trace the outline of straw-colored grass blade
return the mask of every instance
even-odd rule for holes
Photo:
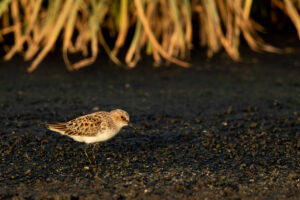
[[[292,4],[291,0],[284,0],[288,14],[290,17],[296,28],[298,32],[298,37],[300,40],[300,16],[294,5]],[[298,2],[299,4],[299,1]]]
[[[188,52],[189,54],[189,50],[192,49],[192,40],[193,32],[192,23],[192,19],[191,6],[189,0],[183,0],[184,5],[183,7],[184,13],[186,16],[186,21],[185,19],[186,26],[185,35],[185,39],[188,50],[187,54]]]
[[[5,52],[4,60],[10,60],[16,53],[20,53],[26,60],[33,60],[32,65],[28,68],[28,72],[32,72],[38,66],[48,53],[56,47],[62,48],[62,55],[68,70],[70,71],[79,69],[95,62],[100,50],[104,49],[112,61],[118,65],[122,64],[117,56],[120,49],[125,46],[126,41],[131,43],[124,58],[127,66],[134,67],[141,58],[143,51],[148,55],[152,55],[155,65],[160,65],[164,59],[166,64],[173,63],[187,68],[190,64],[185,62],[193,46],[194,21],[199,24],[199,39],[201,46],[207,47],[207,56],[211,57],[223,48],[233,60],[240,60],[239,52],[240,40],[242,35],[252,50],[259,51],[265,51],[279,53],[283,51],[265,42],[257,32],[266,32],[263,26],[253,20],[250,14],[253,6],[256,2],[252,0],[138,0],[131,1],[127,0],[114,1],[110,0],[12,0],[1,0],[0,5],[0,40],[2,48]],[[291,20],[298,32],[298,36],[300,39],[300,0],[271,0],[271,17],[274,24],[280,20],[274,8],[278,8],[286,14]],[[74,63],[70,61],[68,55],[73,53],[82,53],[83,59]],[[115,39],[112,51],[104,36],[104,30],[108,31],[110,39]],[[14,37],[14,44],[5,44],[5,37]],[[129,30],[135,27],[133,38],[129,37]]]
[[[3,13],[7,8],[9,4],[11,1],[12,0],[1,0],[0,5],[0,17],[1,17]]]
[[[206,21],[205,23],[206,27],[207,41],[208,48],[207,55],[208,57],[212,57],[213,54],[218,51],[220,47],[219,40],[217,36],[216,29],[217,26],[221,26],[219,24],[219,17],[216,8],[215,2],[210,0],[202,0],[205,10],[206,18],[205,16]]]
[[[128,0],[121,0],[120,18],[119,29],[119,33],[115,43],[115,45],[111,53],[113,54],[111,55],[115,57],[118,53],[119,49],[124,45],[128,30],[129,26],[128,6]]]
[[[130,67],[134,67],[140,58],[140,55],[138,50],[137,52],[138,46],[138,42],[141,34],[142,26],[140,20],[138,20],[136,24],[136,26],[133,38],[129,48],[126,54],[125,60],[126,64]]]
[[[35,59],[32,64],[27,70],[28,72],[32,72],[44,58],[51,49],[56,41],[59,34],[62,29],[63,26],[70,11],[73,4],[73,0],[66,0],[63,7],[61,12],[60,12],[56,22],[51,32],[51,33],[48,34],[48,38],[47,42],[42,50]]]
[[[104,39],[100,26],[104,18],[108,11],[109,7],[106,0],[103,0],[98,2],[92,1],[92,14],[89,19],[89,34],[91,42],[91,48],[92,54],[90,58],[86,58],[78,62],[73,64],[71,68],[77,70],[88,65],[92,64],[96,60],[98,52],[98,41],[103,46],[105,50],[113,61],[118,65],[120,65],[121,64],[119,60],[113,55],[112,54],[110,49]]]
[[[110,58],[115,64],[120,66],[121,64],[121,63],[117,57],[113,54],[112,53],[110,49],[103,36],[101,29],[99,29],[98,33],[99,43],[101,44],[105,51],[108,55]]]
[[[233,41],[232,45],[233,47],[233,51],[237,53],[234,54],[238,54],[238,51],[240,43],[240,31],[241,33],[240,25],[241,23],[245,23],[246,19],[238,14],[235,15],[235,16],[233,32]],[[240,0],[234,0],[233,3],[235,8],[238,8],[240,13],[242,12],[242,8],[241,10],[242,5],[242,1]]]
[[[33,40],[27,51],[26,51],[24,56],[25,60],[30,60],[35,56],[42,46],[44,44],[41,44],[42,40],[47,41],[49,36],[49,32],[51,32],[54,25],[56,19],[57,19],[61,5],[61,1],[59,0],[54,0],[49,2],[49,6],[47,10],[45,19],[42,23],[38,24],[36,24],[36,20],[38,22],[39,22],[40,18],[32,17],[34,18],[34,22],[35,23],[31,22],[29,27],[25,34],[29,35],[31,31],[33,34]],[[44,11],[43,10],[43,9],[39,7],[35,7],[33,13],[37,16],[36,14]],[[42,0],[39,4],[39,6],[42,2]]]
[[[174,45],[177,44],[180,49],[183,55],[185,55],[184,37],[184,35],[180,21],[179,12],[177,5],[175,0],[169,0],[169,3],[172,16],[175,26],[175,32],[173,36],[176,41]],[[173,54],[168,54],[171,55]]]
[[[70,48],[71,45],[72,47],[72,37],[74,30],[75,26],[75,22],[80,4],[82,0],[75,0],[74,5],[73,3],[72,9],[70,13],[69,17],[64,30],[63,49],[63,58],[66,64],[68,70],[71,71],[73,70],[67,54],[68,48]]]
[[[16,44],[18,44],[21,38],[21,25],[19,9],[18,1],[12,1],[11,6],[11,11],[13,20],[14,28],[14,40]]]
[[[140,0],[134,0],[137,11],[137,14],[140,20],[147,35],[153,46],[153,48],[157,49],[160,54],[167,60],[174,63],[179,65],[183,67],[189,67],[190,64],[186,62],[180,60],[176,58],[174,58],[168,55],[166,51],[164,50],[155,37],[151,29],[148,21],[145,16],[142,4]]]
[[[22,46],[26,40],[27,40],[29,36],[30,38],[29,34],[33,28],[36,24],[36,21],[38,17],[38,13],[39,13],[42,1],[43,0],[37,0],[34,4],[33,9],[32,16],[31,14],[30,20],[28,23],[28,27],[26,28],[25,33],[19,41],[19,42],[14,44],[14,45],[10,50],[4,57],[4,60],[10,60],[17,51],[22,48]]]
[[[251,9],[253,1],[254,0],[246,0],[244,5],[243,14],[246,19],[249,19]]]

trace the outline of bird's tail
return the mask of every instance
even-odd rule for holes
[[[50,124],[46,123],[46,126],[49,130],[61,133],[61,134],[65,134],[66,128],[67,128],[66,123],[62,123]]]

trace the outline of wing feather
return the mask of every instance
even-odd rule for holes
[[[51,130],[54,131],[71,136],[96,136],[99,132],[104,131],[106,126],[111,125],[107,122],[107,117],[105,112],[97,112],[99,113],[94,113],[82,116],[74,119],[68,122],[64,123],[50,124],[46,124],[46,127]]]
[[[65,134],[66,130],[67,130],[67,126],[66,123],[58,123],[54,124],[46,124],[46,127],[50,130],[64,134]]]

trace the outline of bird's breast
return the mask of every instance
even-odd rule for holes
[[[99,131],[96,136],[83,136],[85,135],[77,136],[69,136],[76,141],[80,142],[91,143],[101,142],[106,141],[114,137],[119,131],[120,130],[118,130],[112,129],[114,130]]]

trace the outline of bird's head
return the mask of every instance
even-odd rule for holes
[[[125,126],[130,126],[129,119],[130,121],[129,115],[126,111],[119,109],[115,109],[117,110],[112,110],[110,113],[112,117],[117,125],[118,126],[121,128]]]

